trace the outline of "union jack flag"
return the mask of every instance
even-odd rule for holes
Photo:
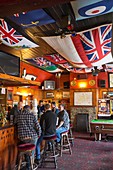
[[[79,34],[81,42],[78,47],[77,44],[76,46],[75,40],[72,36],[72,39],[78,52],[80,56],[80,57],[87,67],[92,67],[92,66],[96,61],[96,66],[98,61],[100,64],[100,60],[107,58],[105,57],[111,55],[111,47],[112,27],[111,25],[108,25],[106,26],[99,27],[89,31]],[[83,48],[84,50],[84,54],[83,51],[81,49]],[[77,36],[76,39],[78,38]],[[110,61],[105,61],[108,62]]]
[[[66,35],[67,36],[63,39],[62,40],[60,36],[46,37],[41,37],[55,50],[64,58],[71,63],[74,67],[79,68],[91,68],[95,66],[99,66],[110,62],[113,62],[113,60],[111,52],[111,45],[112,29],[112,25],[110,24],[108,25],[106,25],[79,33],[74,36]]]
[[[62,64],[67,62],[65,59],[58,54],[51,54],[53,55],[48,55],[43,57],[51,61],[52,63],[57,64]]]
[[[30,41],[21,35],[13,28],[9,25],[2,19],[0,19],[0,32],[2,40],[3,43],[7,45],[13,47],[18,48],[22,47],[20,48],[26,48],[37,47],[38,45]]]
[[[42,57],[36,57],[38,58],[33,58],[33,61],[35,61],[38,67],[39,65],[41,67],[42,66],[46,66],[44,67],[49,66],[53,65],[52,64],[51,62]]]

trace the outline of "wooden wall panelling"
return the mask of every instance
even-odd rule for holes
[[[10,170],[14,169],[17,155],[17,151],[16,142],[14,136],[14,128],[12,125],[12,127],[0,129],[0,170]]]

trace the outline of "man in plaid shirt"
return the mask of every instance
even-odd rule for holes
[[[21,143],[28,143],[35,144],[36,146],[37,141],[41,134],[41,128],[39,123],[38,120],[37,120],[35,115],[31,112],[30,107],[31,106],[26,105],[25,107],[24,105],[23,111],[18,114],[15,120],[15,123],[17,126],[18,137]],[[30,170],[30,161],[29,156],[26,155],[26,160],[28,163],[27,162],[26,167],[27,169],[25,170]]]

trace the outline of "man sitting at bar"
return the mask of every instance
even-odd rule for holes
[[[37,142],[36,149],[36,158],[35,163],[39,164],[40,162],[41,157],[40,148],[40,144],[42,141],[44,136],[51,136],[55,134],[56,134],[56,122],[57,118],[56,114],[55,114],[51,111],[50,104],[45,104],[44,107],[45,112],[43,113],[40,119],[40,123],[42,131],[42,135],[40,137]]]
[[[20,141],[19,145],[20,144],[29,143],[37,145],[36,144],[37,140],[41,134],[41,128],[39,123],[34,114],[31,112],[30,107],[31,106],[25,105],[22,112],[20,112],[17,116],[16,122],[15,122],[17,126],[18,137]],[[26,170],[30,170],[30,159],[28,155],[25,155],[26,163],[27,161],[26,166]],[[34,156],[34,153],[33,154]]]
[[[60,111],[57,116],[58,121],[58,125],[56,129],[57,141],[58,142],[60,142],[61,138],[61,133],[65,132],[65,131],[69,130],[70,125],[69,121],[70,122],[69,116],[67,112],[64,108],[65,108],[64,104],[60,104],[59,109],[60,107]]]

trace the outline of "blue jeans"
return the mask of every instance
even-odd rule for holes
[[[40,159],[41,158],[40,145],[41,141],[42,142],[44,136],[47,136],[45,137],[49,136],[49,137],[54,135],[55,134],[49,135],[43,135],[43,134],[38,138],[36,146],[36,159]],[[48,144],[49,144],[49,143],[48,142]]]
[[[39,138],[34,138],[36,139],[31,139],[22,141],[20,142],[21,144],[24,143],[22,144],[28,143],[35,144],[36,147],[37,139]],[[25,155],[26,165],[26,170],[30,170],[30,165],[31,167],[30,162],[30,157],[27,155]],[[32,151],[32,157],[34,157],[35,151]]]
[[[66,131],[69,130],[64,127],[61,127],[57,129],[56,132],[57,140],[56,138],[57,142],[60,142],[61,138],[61,133]]]
[[[41,143],[43,139],[43,135],[41,135],[38,139],[36,145],[36,159],[40,159],[41,158],[40,147],[40,143]]]

